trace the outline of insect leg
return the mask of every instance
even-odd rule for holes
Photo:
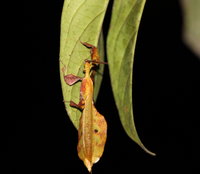
[[[77,76],[76,76],[72,74],[67,74],[69,75],[64,75],[64,79],[66,83],[67,84],[71,86],[72,85],[79,81],[80,81],[84,78]]]
[[[82,44],[86,47],[90,49],[92,49],[97,48],[91,44],[88,44],[90,43],[80,41],[81,43]]]
[[[79,100],[81,101],[77,104],[75,102],[71,101],[70,102],[70,106],[73,107],[74,107],[82,111],[84,109],[85,105],[85,104],[83,100]]]

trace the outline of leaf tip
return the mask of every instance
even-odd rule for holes
[[[139,145],[144,151],[152,156],[156,156],[156,153],[152,152],[146,148],[143,144],[139,144]]]

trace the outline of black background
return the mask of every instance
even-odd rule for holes
[[[157,156],[153,157],[147,154],[126,135],[121,125],[111,90],[108,67],[105,68],[104,78],[96,105],[97,109],[105,116],[108,123],[108,138],[104,153],[100,161],[93,166],[93,173],[141,173],[186,172],[190,173],[199,165],[195,162],[194,143],[194,131],[192,123],[195,117],[199,116],[198,107],[199,83],[199,75],[200,63],[198,58],[186,47],[182,41],[182,17],[179,1],[170,1],[148,0],[145,7],[140,27],[136,49],[133,76],[134,76],[133,93],[135,122],[139,135],[145,146],[157,154]],[[59,53],[60,19],[62,10],[63,0],[58,0],[50,1],[44,0],[37,3],[29,1],[25,4],[24,13],[25,17],[24,32],[25,38],[28,42],[29,52],[31,59],[31,69],[28,62],[24,62],[23,70],[25,79],[29,79],[31,73],[31,86],[28,91],[31,92],[31,100],[29,94],[25,92],[25,98],[22,104],[26,109],[24,111],[25,115],[16,116],[15,132],[11,137],[15,139],[10,140],[9,148],[15,155],[13,167],[12,165],[13,172],[21,173],[23,170],[27,173],[54,173],[61,174],[72,173],[76,174],[88,172],[83,163],[78,158],[76,149],[77,141],[77,132],[67,116],[62,100],[62,96],[59,72]],[[110,3],[104,25],[104,32],[106,37],[110,17],[111,5]]]

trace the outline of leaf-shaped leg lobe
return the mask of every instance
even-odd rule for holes
[[[70,86],[81,80],[82,80],[82,78],[78,76],[71,74],[65,75],[66,71],[66,66],[62,61],[61,59],[60,61],[63,65],[63,67],[61,68],[63,76],[65,83],[69,85]]]
[[[83,80],[82,79],[81,77],[73,75],[74,74],[67,74],[69,75],[65,75],[64,78],[65,82],[69,85],[71,86],[72,85],[79,81]]]

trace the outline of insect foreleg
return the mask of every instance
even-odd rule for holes
[[[73,107],[74,107],[82,111],[84,109],[85,105],[85,104],[83,100],[79,100],[81,101],[77,104],[75,102],[71,101],[70,102],[70,106]]]

